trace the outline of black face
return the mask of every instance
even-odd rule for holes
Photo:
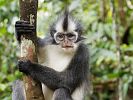
[[[55,33],[54,38],[56,42],[64,48],[68,47],[66,48],[70,47],[73,47],[74,44],[77,40],[78,34],[75,32],[65,33],[57,32],[59,33]]]

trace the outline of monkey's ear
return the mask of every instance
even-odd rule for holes
[[[79,36],[79,37],[76,42],[77,42],[87,39],[87,37],[83,36]]]
[[[80,40],[84,40],[88,38],[84,36],[82,36],[81,35]]]
[[[51,36],[54,37],[54,35],[56,32],[56,30],[55,29],[51,29],[50,32]]]

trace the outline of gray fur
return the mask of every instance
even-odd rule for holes
[[[25,92],[24,87],[23,81],[19,80],[15,80],[17,81],[13,82],[12,89],[13,93],[12,91],[12,100],[26,100]]]

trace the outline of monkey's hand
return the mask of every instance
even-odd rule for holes
[[[19,22],[18,20],[15,24],[15,31],[16,35],[15,33],[17,39],[20,44],[21,41],[21,35],[26,34],[31,34],[35,31],[35,27],[34,26],[29,23],[31,22],[21,20]]]
[[[27,75],[28,75],[31,68],[32,64],[30,60],[23,61],[19,60],[21,61],[18,61],[18,67],[19,71],[25,73]]]

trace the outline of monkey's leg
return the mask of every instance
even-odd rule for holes
[[[72,98],[69,90],[68,90],[64,88],[58,88],[60,89],[56,89],[54,92],[53,99],[51,100],[72,100]]]
[[[21,80],[17,80],[13,83],[12,88],[12,100],[26,100],[25,92],[24,87],[24,85],[22,81]]]

